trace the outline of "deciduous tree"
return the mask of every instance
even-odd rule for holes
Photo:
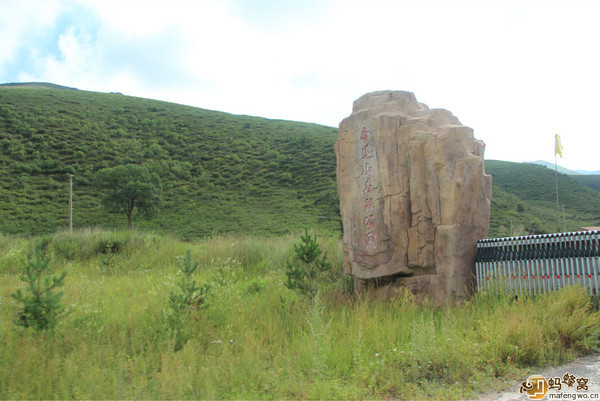
[[[152,173],[145,167],[132,164],[128,164],[99,170],[96,175],[94,185],[99,190],[104,191],[102,199],[102,203],[110,212],[123,214],[127,217],[128,227],[130,229],[132,225],[132,218],[135,210],[143,215],[147,217],[156,213],[162,205],[163,197],[162,184],[159,177],[156,173]]]

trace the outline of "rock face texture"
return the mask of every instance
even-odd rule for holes
[[[398,91],[381,91],[366,94],[354,102],[352,114],[340,123],[338,140],[335,147],[337,158],[337,177],[344,231],[343,241],[345,271],[361,281],[378,278],[392,279],[396,284],[406,286],[415,292],[428,294],[438,301],[460,298],[468,295],[473,278],[476,241],[487,236],[489,226],[492,180],[484,171],[484,143],[475,139],[471,128],[463,126],[451,112],[440,109],[431,109],[417,101],[413,93]]]

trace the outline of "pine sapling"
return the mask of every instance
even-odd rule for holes
[[[331,265],[327,260],[327,253],[323,254],[323,252],[318,245],[316,236],[311,236],[305,228],[305,233],[301,238],[301,242],[294,246],[294,258],[286,263],[286,274],[288,279],[285,284],[287,288],[298,291],[303,294],[308,295],[312,300],[318,291],[319,284],[323,273],[331,269]]]
[[[193,262],[190,255],[189,249],[181,261],[179,268],[183,275],[177,284],[179,291],[170,292],[169,305],[172,312],[169,316],[169,324],[174,333],[175,341],[175,351],[181,349],[187,340],[187,336],[183,332],[191,310],[201,308],[206,306],[205,302],[209,287],[208,285],[198,286],[193,276],[198,267],[198,262]]]
[[[25,266],[25,275],[20,279],[27,284],[26,293],[23,293],[20,289],[11,295],[18,303],[22,304],[21,310],[15,315],[15,324],[26,327],[32,327],[37,330],[53,329],[62,316],[64,309],[60,301],[63,292],[54,292],[57,288],[63,286],[63,282],[66,275],[66,270],[57,276],[51,275],[50,260],[42,256],[42,246],[39,242],[35,248],[34,254]]]

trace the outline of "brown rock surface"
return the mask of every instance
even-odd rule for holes
[[[344,230],[344,263],[346,272],[362,280],[394,276],[399,283],[420,292],[425,292],[440,300],[465,296],[472,282],[476,241],[488,235],[492,181],[490,176],[485,174],[483,155],[485,145],[474,138],[472,129],[462,125],[454,115],[447,110],[431,109],[417,101],[413,93],[398,91],[382,91],[366,94],[354,102],[352,114],[340,123],[338,140],[336,144],[338,186]]]

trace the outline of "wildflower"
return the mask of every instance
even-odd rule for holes
[[[378,352],[377,354],[376,352],[375,357],[379,357],[380,356]]]

